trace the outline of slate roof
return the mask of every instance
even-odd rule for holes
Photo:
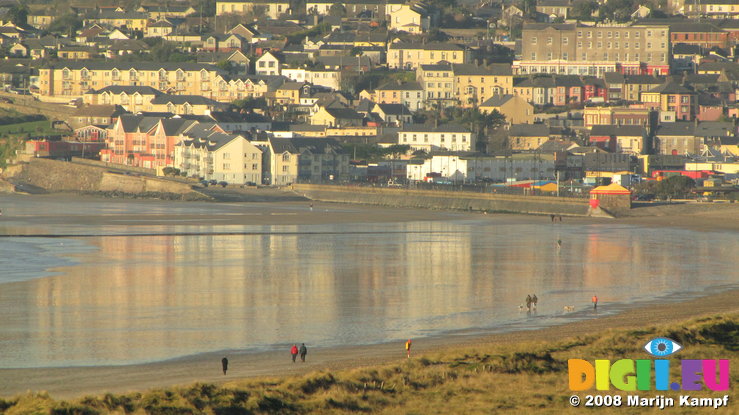
[[[695,92],[691,88],[681,85],[678,82],[670,81],[665,83],[650,90],[649,92],[658,92],[661,94],[690,94]]]
[[[590,136],[633,136],[646,136],[646,130],[644,127],[636,125],[594,125],[591,130]]]
[[[200,95],[173,95],[163,94],[152,99],[151,103],[157,105],[171,103],[177,105],[181,105],[187,103],[194,105],[228,106],[227,105]]]
[[[363,115],[358,113],[354,110],[350,108],[324,108],[329,114],[338,119],[364,119]]]
[[[430,50],[462,51],[464,50],[461,46],[451,43],[429,43],[425,44],[415,43],[397,42],[389,44],[389,49],[407,49]]]
[[[324,138],[320,137],[316,138],[305,138],[299,137],[295,138],[286,138],[272,137],[269,140],[276,155],[286,152],[294,154],[301,153],[308,151],[315,154],[330,152],[332,151],[336,153],[343,154],[344,150],[336,140],[329,138]]]
[[[412,113],[405,105],[401,104],[376,104],[386,115],[411,115]]]
[[[460,125],[456,124],[445,124],[437,126],[424,124],[405,124],[400,132],[432,132],[455,133],[469,133],[470,130]]]
[[[544,124],[512,124],[509,130],[509,136],[530,137],[540,137],[549,135],[549,127]]]
[[[414,82],[407,82],[400,84],[394,82],[390,82],[376,88],[374,89],[377,91],[381,91],[385,90],[386,91],[391,90],[396,91],[400,90],[407,91],[422,91],[423,89],[418,82],[412,81]]]
[[[510,94],[506,94],[502,95],[494,95],[479,106],[483,107],[498,107],[504,104],[514,98],[514,96]]]
[[[223,72],[217,66],[209,64],[201,64],[189,62],[122,62],[100,61],[69,61],[50,65],[46,68],[57,69],[67,68],[73,70],[85,68],[89,70],[110,70],[114,69],[123,70],[128,70],[132,69],[148,71],[154,71],[162,69],[169,71],[175,71],[178,69],[185,71],[198,71],[203,70],[210,71]]]
[[[117,95],[123,93],[130,95],[138,92],[141,95],[153,95],[158,96],[163,94],[163,92],[149,86],[131,86],[112,85],[104,87],[98,90],[91,90],[86,92],[86,94],[101,94],[107,92]]]

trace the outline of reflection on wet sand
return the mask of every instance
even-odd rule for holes
[[[735,236],[664,229],[647,232],[632,227],[512,225],[501,222],[436,222],[350,225],[290,225],[249,227],[259,235],[178,235],[89,237],[81,241],[97,249],[93,253],[75,254],[81,264],[58,269],[60,275],[4,285],[0,293],[0,310],[9,317],[0,321],[0,342],[5,352],[0,358],[0,367],[122,364],[158,360],[197,353],[229,349],[266,349],[293,342],[321,345],[364,344],[465,328],[490,327],[522,320],[517,307],[529,293],[539,296],[539,316],[559,314],[563,305],[585,306],[595,291],[604,304],[739,281],[739,275],[729,254],[739,247]],[[212,232],[213,226],[177,226],[180,233]],[[561,249],[554,243],[563,240]]]

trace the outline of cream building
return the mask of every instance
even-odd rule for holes
[[[230,184],[262,183],[262,151],[247,140],[244,136],[214,132],[206,136],[200,137],[187,137],[175,146],[174,161],[174,166],[191,177],[201,177],[207,180],[225,181]]]
[[[388,28],[389,30],[406,32],[414,34],[426,33],[430,27],[430,18],[426,10],[416,4],[403,4],[389,9],[389,23]]]
[[[225,1],[216,1],[216,10],[217,16],[232,14],[243,15],[253,13],[259,17],[265,15],[272,19],[279,19],[282,15],[290,12],[290,2],[286,0],[256,1],[244,0],[240,1],[229,0]]]
[[[88,91],[113,85],[128,86],[146,86],[172,94],[197,95],[217,99],[220,93],[214,82],[221,71],[217,66],[191,63],[153,62],[100,62],[85,61],[81,62],[67,62],[39,69],[39,76],[37,81],[38,97],[41,101],[49,101],[62,102],[81,97]]]
[[[445,61],[451,63],[467,63],[468,59],[468,55],[467,50],[458,45],[450,43],[435,43],[423,44],[399,42],[389,43],[387,55],[387,63],[389,68],[394,69],[403,69],[414,70],[420,65],[436,64]]]
[[[422,150],[428,152],[441,150],[462,151],[470,151],[475,149],[475,135],[464,127],[450,124],[438,126],[420,125],[414,125],[410,124],[403,127],[398,133],[397,144],[405,145],[409,145],[412,150]]]
[[[478,109],[483,113],[489,113],[496,110],[506,117],[506,121],[510,124],[530,124],[534,122],[534,107],[522,97],[515,95],[505,94],[507,95],[496,95],[490,98],[482,104]]]

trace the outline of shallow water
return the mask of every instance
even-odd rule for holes
[[[239,226],[176,220],[179,214],[233,214],[234,204],[175,203],[134,201],[98,201],[86,204],[72,199],[33,199],[3,196],[0,235],[43,234],[47,237],[0,237],[0,368],[132,364],[222,350],[262,351],[301,341],[313,347],[367,344],[462,330],[523,329],[562,322],[562,306],[574,304],[581,318],[589,318],[590,298],[596,292],[601,301],[600,314],[609,313],[609,305],[664,298],[739,285],[735,254],[739,249],[739,235],[671,229],[643,229],[631,226],[518,223],[505,216],[483,217],[439,214],[440,220],[385,223]],[[113,223],[87,225],[68,218],[122,214],[153,214],[173,215],[171,222],[132,226]],[[307,214],[304,206],[253,204],[237,206],[242,214],[270,211],[296,215]],[[535,292],[540,300],[536,316],[518,310],[526,296]],[[338,205],[326,211],[357,209]],[[68,220],[40,218],[45,216],[67,216]]]

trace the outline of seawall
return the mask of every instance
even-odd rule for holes
[[[510,212],[530,214],[551,214],[573,216],[586,216],[591,215],[587,199],[549,197],[545,196],[526,196],[485,193],[437,191],[349,186],[341,186],[294,184],[292,188],[295,192],[312,200],[330,202],[365,204],[394,207],[405,207],[452,210],[501,212]],[[603,215],[609,216],[604,211]]]
[[[189,184],[153,177],[141,175],[129,175],[113,172],[101,167],[41,158],[30,158],[25,162],[15,165],[4,172],[5,178],[13,182],[21,182],[36,186],[51,192],[63,192],[67,191],[80,192],[119,192],[129,194],[156,193],[164,193],[185,195],[195,193]]]

